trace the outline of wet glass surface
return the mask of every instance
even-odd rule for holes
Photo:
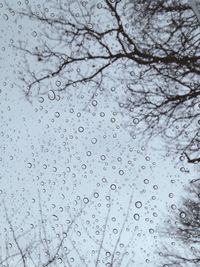
[[[200,191],[199,180],[199,75],[200,45],[199,32],[200,26],[197,18],[187,1],[94,1],[35,1],[0,2],[0,112],[1,120],[0,141],[0,212],[1,216],[0,233],[0,267],[87,266],[111,267],[142,266],[160,266],[164,267],[179,266],[199,266],[199,197]]]

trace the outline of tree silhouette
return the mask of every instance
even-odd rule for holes
[[[25,59],[25,71],[21,70],[21,78],[26,84],[24,89],[28,98],[32,95],[45,94],[50,90],[57,91],[65,91],[71,86],[74,90],[80,88],[84,90],[88,86],[92,90],[91,97],[99,90],[118,91],[117,99],[121,107],[127,110],[134,124],[138,124],[135,131],[145,133],[150,138],[156,135],[160,135],[168,141],[168,145],[172,150],[181,154],[191,163],[200,163],[199,147],[200,137],[199,127],[200,123],[199,116],[199,105],[200,45],[199,23],[194,12],[187,1],[161,0],[152,1],[138,0],[134,1],[126,0],[106,0],[97,2],[91,1],[58,1],[48,1],[43,5],[35,6],[28,4],[18,12],[22,19],[26,17],[36,22],[39,27],[33,34],[38,37],[36,47],[30,41],[21,41],[14,46],[24,52]]]
[[[165,237],[169,236],[172,241],[170,246],[164,246],[164,250],[160,254],[163,258],[162,262],[165,264],[161,265],[166,267],[173,266],[188,266],[190,267],[199,265],[200,259],[199,249],[200,243],[200,184],[199,180],[191,181],[190,186],[187,187],[186,190],[188,194],[188,197],[184,198],[180,207],[171,217],[165,230],[162,232]]]
[[[89,220],[91,216],[88,213],[88,204],[91,210],[92,206],[89,203],[81,205],[74,211],[69,209],[65,214],[65,221],[59,220],[57,215],[53,215],[56,219],[56,223],[51,220],[50,216],[47,217],[42,207],[42,203],[39,195],[38,201],[39,203],[39,211],[38,222],[26,230],[22,230],[18,224],[13,222],[9,213],[9,209],[4,205],[6,223],[5,225],[6,233],[5,243],[0,246],[1,250],[0,263],[2,267],[16,266],[29,267],[65,266],[69,267],[76,266],[106,266],[110,267],[121,266],[128,266],[134,262],[135,255],[133,251],[133,245],[135,233],[132,229],[127,238],[126,228],[131,226],[133,220],[130,215],[133,197],[133,192],[129,199],[127,209],[123,214],[123,220],[118,224],[117,228],[113,228],[113,223],[117,219],[113,216],[117,210],[113,209],[113,199],[107,195],[107,201],[105,212],[100,221],[94,222],[92,227]],[[94,230],[99,233],[94,235]],[[28,224],[26,220],[26,226]]]

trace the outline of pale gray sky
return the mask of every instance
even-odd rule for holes
[[[129,217],[123,233],[121,243],[126,246],[129,239],[133,236],[132,243],[126,249],[129,254],[125,256],[122,266],[126,266],[130,258],[134,260],[135,264],[131,263],[127,266],[148,266],[152,267],[159,263],[158,255],[154,254],[161,242],[157,230],[161,227],[172,205],[179,202],[183,193],[182,187],[188,180],[197,178],[197,173],[186,164],[185,168],[189,168],[190,173],[179,171],[184,164],[176,163],[172,156],[166,157],[164,151],[159,151],[161,140],[155,139],[146,147],[137,139],[132,139],[124,126],[124,118],[118,113],[112,113],[118,109],[118,105],[111,99],[99,94],[96,98],[98,104],[86,106],[85,99],[77,98],[78,93],[70,89],[70,94],[56,93],[56,99],[51,101],[47,95],[33,99],[32,103],[27,102],[22,91],[22,84],[18,79],[18,73],[23,65],[21,61],[20,52],[15,50],[10,45],[18,39],[38,42],[33,33],[35,25],[30,21],[21,19],[20,23],[15,21],[16,15],[12,16],[0,2],[0,36],[1,40],[0,55],[0,81],[1,143],[0,164],[1,168],[0,181],[1,203],[5,202],[8,214],[13,226],[20,234],[31,228],[30,233],[20,239],[20,244],[24,249],[38,234],[37,224],[40,219],[38,191],[40,194],[43,213],[48,219],[47,227],[49,236],[54,236],[54,226],[56,233],[67,228],[68,210],[72,214],[76,214],[82,205],[86,204],[84,211],[70,231],[70,237],[89,266],[94,266],[95,252],[98,246],[95,241],[101,240],[105,218],[108,210],[109,196],[113,200],[104,242],[106,250],[112,252],[125,217],[131,192],[133,192],[132,202],[129,209]],[[5,249],[6,235],[8,231],[3,204],[0,209],[2,221],[1,226],[0,243],[2,255],[5,256]],[[72,244],[68,244],[71,266],[80,266],[80,259],[76,256],[77,251],[72,249]],[[8,240],[10,253],[14,252],[16,248],[9,234]],[[105,250],[100,257],[102,263],[98,266],[104,266],[106,262]],[[54,246],[58,239],[50,245],[53,254]],[[122,244],[120,253],[125,252]]]

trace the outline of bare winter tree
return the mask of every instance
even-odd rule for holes
[[[112,228],[112,225],[115,221],[112,215],[116,213],[113,209],[113,200],[109,197],[107,201],[105,213],[100,222],[94,223],[96,235],[95,236],[93,227],[90,223],[87,211],[87,203],[80,208],[73,212],[69,210],[66,212],[64,217],[67,222],[60,220],[55,214],[56,223],[46,216],[39,198],[39,219],[37,223],[26,230],[14,222],[8,212],[8,210],[5,206],[5,215],[6,219],[5,230],[6,236],[4,245],[1,244],[0,266],[5,267],[13,266],[32,267],[63,266],[67,267],[78,266],[107,266],[111,267],[120,266],[130,266],[134,261],[135,254],[133,248],[133,243],[135,235],[134,229],[131,229],[131,233],[126,234],[126,228],[132,225],[134,228],[130,214],[132,204],[133,194],[131,194],[126,212],[123,215],[123,220],[118,224],[120,228]],[[26,226],[28,224],[26,220]]]
[[[33,266],[40,266],[44,267],[49,266],[56,266],[56,264],[60,263],[68,264],[67,266],[72,266],[68,263],[70,262],[68,255],[75,249],[66,247],[66,242],[70,240],[69,236],[71,231],[73,231],[73,227],[75,222],[81,215],[83,211],[84,207],[81,209],[73,216],[69,212],[68,217],[68,223],[67,227],[58,233],[55,226],[51,225],[44,214],[42,209],[41,202],[39,202],[40,206],[39,212],[40,218],[37,224],[31,224],[31,227],[25,231],[20,227],[12,222],[12,220],[8,214],[8,210],[4,203],[5,214],[7,226],[6,231],[6,239],[5,246],[1,246],[1,254],[0,265],[4,267],[15,266],[20,266],[24,267]],[[83,260],[79,253],[77,256],[80,257],[81,263]]]
[[[200,105],[199,100],[200,92],[199,88],[200,62],[200,27],[196,16],[188,2],[184,0],[164,0],[148,1],[140,0],[132,1],[128,0],[80,1],[66,1],[58,0],[36,5],[28,4],[18,13],[23,19],[27,18],[35,21],[39,28],[31,34],[37,36],[37,45],[32,45],[31,41],[25,41],[15,46],[25,53],[25,70],[21,72],[21,79],[26,83],[24,89],[27,96],[47,93],[50,90],[65,91],[72,87],[74,91],[79,87],[84,88],[89,85],[92,91],[92,98],[98,90],[117,91],[120,106],[127,110],[133,121],[132,125],[137,124],[136,132],[145,132],[149,137],[160,135],[166,139],[170,148],[187,159],[189,163],[196,163],[200,162],[199,146],[200,142],[200,135],[199,128],[200,122],[199,115]],[[125,92],[125,100],[122,96]]]
[[[164,250],[160,254],[162,257],[163,266],[168,267],[174,266],[179,267],[189,266],[187,267],[199,266],[200,260],[200,204],[200,184],[199,179],[191,182],[189,187],[187,187],[188,196],[183,200],[181,205],[179,209],[172,215],[170,221],[169,219],[167,223],[168,225],[166,229],[163,233],[165,237],[169,236],[171,241],[169,246],[165,246]]]

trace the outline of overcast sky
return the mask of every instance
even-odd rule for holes
[[[131,194],[133,194],[126,226],[122,235],[122,244],[126,245],[132,236],[130,246],[126,248],[129,254],[125,258],[123,267],[133,258],[135,264],[130,266],[148,266],[153,267],[160,262],[157,253],[161,244],[161,239],[158,232],[159,228],[163,227],[172,205],[178,205],[184,192],[183,187],[188,180],[197,178],[197,174],[193,168],[183,163],[178,163],[178,158],[174,158],[170,155],[166,156],[164,149],[160,151],[161,145],[161,140],[155,139],[147,145],[141,142],[141,138],[137,136],[134,140],[124,126],[126,118],[121,115],[117,104],[111,98],[107,98],[103,93],[96,96],[93,102],[87,105],[87,97],[81,98],[85,91],[74,92],[72,87],[69,92],[55,95],[51,92],[47,95],[34,98],[31,103],[26,100],[23,91],[22,84],[18,79],[18,73],[23,65],[20,52],[13,49],[11,44],[17,40],[31,38],[37,42],[34,36],[34,24],[30,21],[24,20],[19,23],[15,21],[16,16],[11,16],[0,2],[0,52],[0,86],[1,142],[0,165],[1,170],[0,179],[0,191],[2,202],[4,200],[7,212],[14,228],[24,233],[27,229],[34,229],[25,237],[20,240],[22,248],[26,246],[33,237],[32,232],[37,232],[37,226],[40,219],[39,207],[41,203],[44,216],[48,218],[49,226],[55,226],[56,232],[60,232],[61,226],[66,227],[69,214],[76,214],[84,205],[84,213],[78,219],[77,225],[71,231],[71,239],[76,241],[76,245],[80,253],[86,260],[88,266],[94,266],[94,251],[98,249],[94,240],[101,240],[102,228],[109,209],[107,204],[111,202],[111,208],[105,240],[106,250],[112,252],[126,215]],[[6,234],[9,228],[6,222],[5,210],[2,203],[1,210],[1,239],[0,244],[3,256],[5,253]],[[70,257],[72,266],[80,266],[78,262],[72,260],[74,251]],[[48,235],[54,235],[54,230],[50,228]],[[183,168],[187,168],[190,172],[183,172]]]

